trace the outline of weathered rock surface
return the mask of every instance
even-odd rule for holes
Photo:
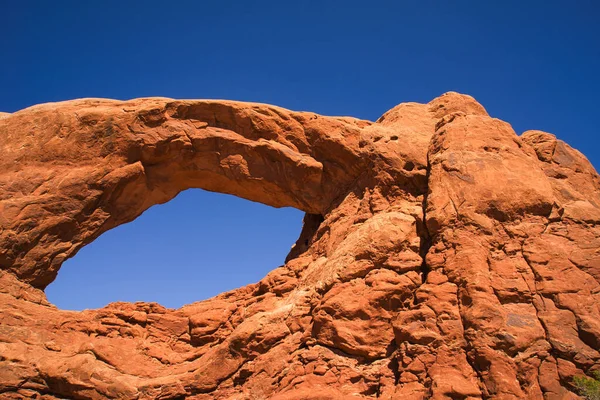
[[[550,134],[532,130],[518,137],[509,124],[491,117],[471,96],[448,93],[427,104],[406,103],[391,109],[376,122],[291,111],[267,105],[221,101],[181,101],[159,98],[120,101],[87,99],[35,106],[0,118],[0,398],[145,399],[326,399],[349,398],[411,399],[576,399],[571,378],[600,369],[600,177],[584,156]],[[115,303],[101,309],[73,312],[60,310],[47,302],[43,290],[55,277],[62,263],[106,230],[134,219],[150,206],[168,201],[181,191],[192,187],[228,193],[277,207],[291,206],[307,212],[303,231],[285,263],[256,284],[174,310],[148,303]]]

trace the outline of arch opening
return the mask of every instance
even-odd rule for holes
[[[53,283],[46,288],[47,299],[61,309],[78,310],[102,307],[114,301],[134,301],[156,302],[166,307],[175,308],[212,297],[221,293],[259,281],[269,272],[282,264],[300,234],[304,213],[292,207],[276,208],[229,195],[197,189],[187,189],[166,203],[153,206],[133,221],[107,231],[64,263]]]

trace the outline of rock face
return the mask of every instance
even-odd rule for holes
[[[546,132],[528,131],[518,137],[509,124],[489,116],[483,107],[470,97],[450,92],[426,104],[406,103],[389,110],[376,122],[291,111],[267,105],[221,101],[182,101],[160,98],[120,101],[87,99],[35,106],[0,118],[0,398],[143,399],[327,399],[350,398],[413,399],[575,399],[573,377],[600,369],[600,177],[583,155]],[[150,303],[115,303],[101,309],[76,312],[60,310],[47,302],[43,290],[55,277],[62,263],[105,231],[135,218],[153,204],[166,202],[188,187],[232,194],[276,207],[291,206],[306,212],[303,231],[285,263],[258,283],[174,310]]]

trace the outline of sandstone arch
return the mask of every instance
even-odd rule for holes
[[[344,117],[326,117],[258,104],[218,101],[185,101],[157,98],[126,101],[88,99],[37,106],[0,118],[0,252],[3,329],[0,333],[0,391],[7,396],[69,396],[77,398],[257,398],[340,398],[346,396],[392,398],[560,398],[572,391],[571,377],[600,368],[600,178],[584,156],[546,132],[530,131],[518,137],[507,123],[493,118],[471,97],[450,92],[427,104],[405,103],[390,110],[375,123]],[[304,229],[285,266],[274,270],[259,283],[172,311],[153,304],[115,304],[99,310],[73,313],[53,309],[40,290],[53,280],[63,261],[106,230],[133,219],[151,205],[164,202],[190,186],[228,193],[277,207],[290,205],[306,212]]]
[[[63,261],[101,233],[115,226],[132,220],[152,205],[167,201],[186,188],[198,188],[231,194],[276,207],[289,206],[314,214],[324,213],[346,185],[357,177],[363,168],[356,150],[347,144],[357,141],[360,127],[369,124],[359,120],[327,118],[308,113],[296,113],[270,106],[229,102],[195,101],[177,101],[166,99],[145,99],[126,102],[90,99],[54,105],[41,105],[13,115],[5,125],[3,164],[5,193],[2,212],[6,226],[2,244],[2,265],[33,286],[43,288],[51,281]]]

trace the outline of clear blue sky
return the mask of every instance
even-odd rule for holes
[[[178,98],[218,98],[272,103],[288,108],[337,115],[349,115],[373,120],[398,103],[408,101],[425,102],[449,90],[471,94],[483,104],[491,115],[509,121],[518,133],[528,129],[548,130],[584,152],[596,167],[600,164],[598,144],[598,97],[600,93],[600,2],[591,0],[561,1],[296,1],[243,1],[217,2],[189,1],[6,1],[0,1],[0,111],[11,112],[37,103],[85,97],[132,98],[146,96],[164,96]],[[296,210],[271,208],[222,195],[193,190],[162,206],[154,207],[132,223],[108,232],[65,264],[56,281],[47,290],[50,299],[62,308],[77,309],[101,306],[116,300],[147,300],[174,307],[256,281],[281,263],[299,232],[302,214]]]

